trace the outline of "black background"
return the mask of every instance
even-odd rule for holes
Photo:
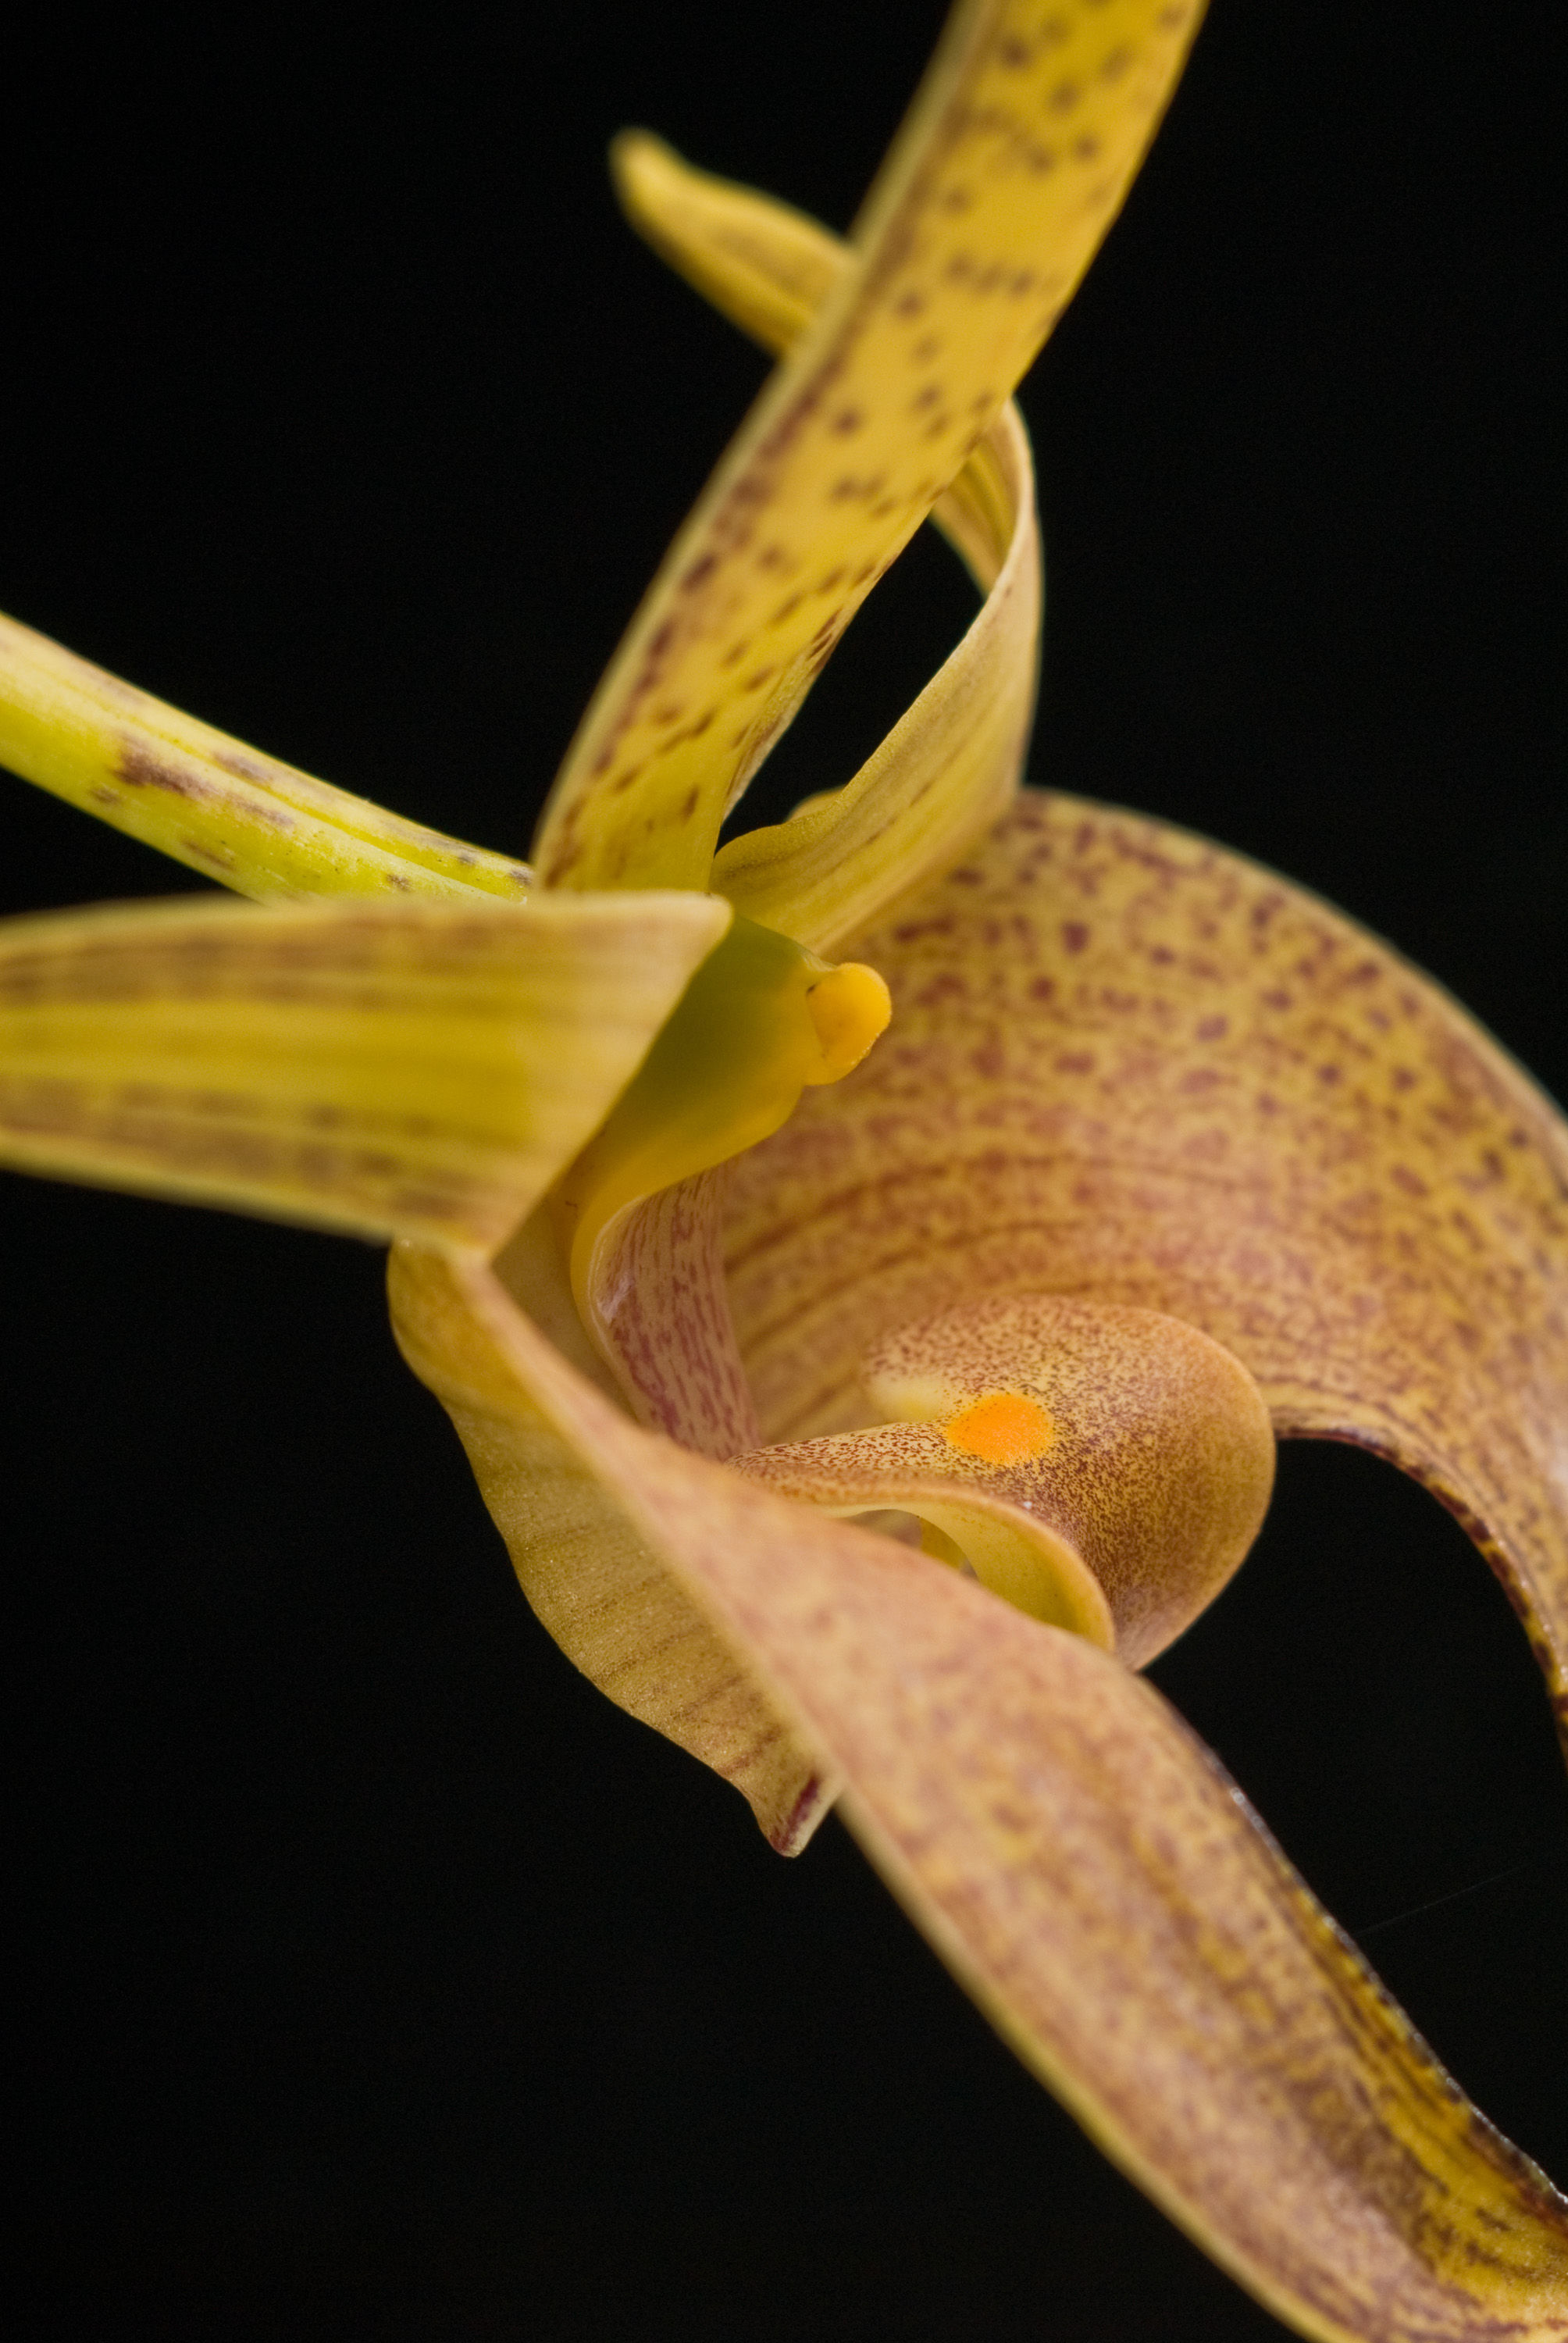
[[[25,2333],[422,2337],[1245,2338],[1279,2332],[1096,2157],[953,1989],[834,1823],[796,1865],[769,1855],[738,1798],[578,1681],[525,1610],[444,1419],[393,1354],[373,1252],[320,1236],[5,1177],[7,1627],[15,2160],[1,2293]],[[55,11],[14,56],[8,117],[0,605],[206,718],[405,812],[513,851],[639,589],[764,371],[620,226],[601,167],[606,138],[628,119],[846,226],[912,87],[941,15],[934,0],[611,0],[581,15],[476,6],[406,20],[231,11],[93,29]],[[1141,807],[1224,838],[1325,892],[1436,972],[1559,1094],[1564,1093],[1560,502],[1547,421],[1562,388],[1549,212],[1554,8],[1218,0],[1168,126],[1101,261],[1025,388],[1047,522],[1049,650],[1034,778]],[[1568,1814],[1543,1702],[1505,1604],[1456,1530],[1420,1492],[1350,1452],[1290,1448],[1272,1522],[1239,1583],[1157,1670],[1476,2098],[1568,2179]],[[870,605],[767,777],[763,811],[847,777],[966,623],[969,589],[935,542],[918,545]],[[19,784],[5,785],[5,909],[168,891],[197,881]]]

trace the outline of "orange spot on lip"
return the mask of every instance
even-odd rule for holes
[[[999,1393],[985,1395],[949,1421],[941,1429],[950,1447],[993,1465],[1010,1466],[1030,1462],[1044,1454],[1053,1443],[1057,1433],[1050,1415],[1038,1402],[1019,1393]]]

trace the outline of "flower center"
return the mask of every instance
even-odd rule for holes
[[[583,1315],[596,1244],[613,1217],[628,1205],[734,1157],[780,1128],[806,1088],[837,1081],[859,1063],[889,1022],[892,1006],[886,983],[875,970],[860,963],[829,964],[790,939],[737,913],[728,932],[697,971],[637,1074],[604,1124],[558,1184],[555,1205],[558,1230],[568,1252],[573,1291]]]

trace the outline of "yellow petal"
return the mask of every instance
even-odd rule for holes
[[[788,822],[744,834],[719,850],[710,884],[749,916],[824,950],[953,862],[978,834],[1000,817],[1018,785],[1032,720],[1039,654],[1041,579],[1032,468],[1022,419],[1010,401],[931,514],[968,558],[988,598],[980,617],[909,712],[846,789],[815,800]],[[849,248],[790,207],[696,171],[647,134],[627,134],[614,149],[618,184],[635,224],[721,308],[774,348],[788,347],[851,262]]]
[[[356,895],[525,899],[533,880],[528,866],[433,832],[272,759],[106,673],[15,621],[0,616],[0,765],[244,895],[270,901]]]
[[[781,354],[793,344],[836,285],[850,259],[849,247],[819,222],[779,199],[694,167],[661,139],[644,130],[628,130],[612,141],[610,158],[616,189],[630,222],[650,245],[715,307],[769,351]]]
[[[859,1364],[865,1348],[912,1322],[982,1294],[1057,1292],[1162,1311],[1206,1331],[1246,1364],[1282,1433],[1346,1438],[1386,1454],[1438,1492],[1477,1536],[1527,1625],[1563,1725],[1568,1712],[1568,1130],[1549,1101],[1447,995],[1353,923],[1269,871],[1162,823],[1029,790],[986,849],[854,948],[873,956],[892,987],[896,1018],[879,1050],[837,1092],[809,1095],[790,1124],[735,1167],[725,1251],[740,1359],[756,1394],[763,1439],[798,1438],[864,1422]]]
[[[1136,1667],[1162,1651],[1217,1594],[1244,1557],[1261,1526],[1273,1482],[1274,1444],[1265,1407],[1251,1379],[1230,1352],[1190,1326],[1154,1312],[1040,1296],[973,1302],[898,1332],[861,1364],[869,1402],[889,1421],[864,1430],[760,1449],[734,1460],[738,1470],[778,1492],[847,1515],[880,1507],[908,1510],[940,1534],[934,1550],[1033,1616],[1088,1636]]]
[[[643,1547],[663,1557],[844,1781],[848,1817],[900,1898],[1004,2036],[1126,2172],[1263,2302],[1310,2337],[1482,2342],[1568,2336],[1568,2204],[1465,2100],[1268,1838],[1217,1763],[1151,1689],[1084,1639],[1040,1625],[925,1557],[788,1503],[633,1425],[568,1369],[475,1262],[440,1265],[452,1314],[437,1347],[485,1346],[490,1410],[538,1419],[603,1488]]]
[[[852,248],[816,220],[770,196],[698,169],[649,132],[628,130],[612,143],[611,160],[618,192],[631,223],[662,256],[734,323],[776,355],[790,347],[853,262]],[[1010,403],[932,508],[930,518],[964,558],[983,592],[992,585],[1011,539],[1010,501],[1001,491],[989,443],[1003,419],[1016,412]]]
[[[827,1809],[836,1787],[827,1770],[692,1603],[657,1545],[650,1545],[601,1485],[593,1465],[538,1406],[487,1320],[475,1312],[446,1258],[403,1243],[390,1255],[389,1289],[394,1331],[407,1363],[448,1409],[529,1604],[567,1655],[608,1697],[711,1766],[746,1795],[764,1833],[781,1854],[799,1852]]]
[[[856,235],[858,260],[768,387],[686,526],[609,669],[558,779],[538,835],[538,863],[548,885],[706,885],[720,820],[797,706],[860,601],[972,452],[1054,323],[1114,216],[1175,81],[1200,11],[1187,0],[1068,0],[1044,18],[1030,0],[963,0],[869,199]]]
[[[988,435],[998,498],[1011,532],[1007,556],[980,613],[940,669],[847,787],[812,801],[788,821],[743,834],[721,848],[714,865],[711,885],[748,916],[783,930],[819,950],[830,950],[948,868],[1003,814],[1019,787],[1032,727],[1038,671],[1041,588],[1032,471],[1024,427],[1011,408]]]
[[[602,1120],[730,915],[716,899],[648,894],[618,900],[538,901],[523,910],[491,903],[307,906],[255,911],[217,900],[16,919],[0,929],[0,1161],[34,1172],[297,1218],[373,1236],[402,1232],[493,1250]]]

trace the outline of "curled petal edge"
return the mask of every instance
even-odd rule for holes
[[[547,1355],[558,1359],[491,1272],[473,1272],[474,1286],[435,1252],[406,1242],[393,1247],[387,1273],[393,1331],[407,1363],[447,1409],[529,1604],[567,1656],[611,1700],[708,1765],[743,1794],[768,1840],[782,1854],[799,1853],[831,1804],[838,1785],[791,1722],[719,1635],[662,1552],[605,1489],[588,1454],[562,1433],[523,1378],[496,1327],[521,1326]],[[502,1273],[578,1353],[575,1388],[605,1373],[588,1350],[543,1214],[502,1255]],[[619,1413],[616,1400],[593,1393],[610,1416]],[[494,1303],[487,1312],[474,1307],[475,1291]]]
[[[1025,789],[992,837],[898,919],[854,940],[888,977],[898,1014],[880,1049],[826,1102],[809,1096],[788,1126],[734,1167],[716,1269],[731,1307],[736,1365],[754,1394],[763,1442],[796,1439],[863,1423],[862,1360],[902,1327],[978,1297],[1042,1292],[1163,1312],[1213,1336],[1255,1377],[1280,1436],[1345,1439],[1381,1453],[1433,1490],[1474,1536],[1523,1622],[1568,1746],[1568,1123],[1453,999],[1362,926],[1276,874],[1172,825],[1080,799]]]
[[[693,1609],[766,1684],[822,1766],[842,1773],[848,1819],[904,1905],[998,2029],[1127,2175],[1271,2311],[1322,2340],[1556,2343],[1568,2335],[1568,2202],[1471,2107],[1287,1863],[1218,1763],[1152,1689],[1084,1640],[1030,1621],[936,1562],[784,1502],[635,1426],[578,1375],[523,1317],[483,1262],[399,1249],[394,1302],[417,1373],[462,1356],[496,1417],[540,1427],[560,1471],[598,1485],[602,1502],[687,1589]]]

